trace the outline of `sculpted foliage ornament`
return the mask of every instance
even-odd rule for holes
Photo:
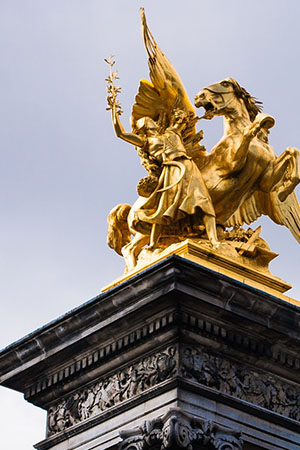
[[[205,113],[201,118],[196,116],[195,110],[177,73],[157,44],[146,23],[145,14],[142,8],[142,33],[147,54],[151,81],[141,80],[132,110],[131,120],[132,132],[125,132],[120,120],[120,106],[116,96],[121,88],[113,86],[117,75],[112,69],[114,63],[111,59],[107,61],[111,68],[108,84],[108,107],[111,111],[114,130],[117,136],[135,146],[148,175],[140,180],[137,186],[139,197],[132,207],[126,204],[116,206],[109,215],[108,245],[125,258],[127,270],[133,270],[140,261],[149,260],[174,244],[190,238],[221,253],[250,258],[264,258],[264,270],[274,255],[259,235],[260,229],[254,231],[241,228],[244,224],[250,224],[263,214],[268,216],[276,223],[287,227],[299,243],[300,241],[300,209],[294,190],[300,180],[298,165],[299,150],[289,146],[278,158],[269,143],[268,135],[275,122],[272,116],[262,113],[262,105],[232,78],[227,78],[204,88],[195,97],[195,107],[204,107]],[[224,136],[208,153],[200,143],[204,133],[196,130],[196,123],[201,119],[212,119],[216,116],[224,116]]]
[[[143,425],[132,430],[127,430],[120,433],[124,440],[120,446],[120,450],[145,450],[159,448],[162,450],[172,449],[177,450],[182,449],[193,450],[193,448],[224,450],[242,450],[243,444],[240,433],[229,429],[184,413],[180,408],[171,408],[165,416],[150,421],[146,421]]]

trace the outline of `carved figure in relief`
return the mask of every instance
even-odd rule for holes
[[[299,409],[300,399],[300,395],[296,388],[291,385],[283,383],[274,377],[263,373],[259,373],[249,368],[242,368],[239,364],[191,347],[185,347],[182,352],[182,375],[188,379],[193,379],[201,384],[217,390],[225,394],[230,395],[278,413],[291,418],[295,420],[299,420],[300,414]]]
[[[216,365],[213,360],[207,358],[203,355],[197,353],[193,353],[191,348],[186,347],[184,351],[184,357],[182,363],[183,369],[185,374],[188,378],[193,377],[199,382],[209,386],[215,386],[218,381],[216,383],[216,376],[215,378],[216,370]]]
[[[101,379],[93,385],[72,395],[56,405],[52,405],[48,411],[48,431],[49,435],[55,434],[105,411],[110,408],[134,397],[176,375],[179,361],[180,365],[179,375],[188,380],[192,380],[226,395],[238,398],[278,413],[296,420],[300,420],[300,394],[296,387],[262,371],[258,372],[249,366],[241,365],[236,361],[225,359],[220,355],[210,354],[202,349],[189,346],[183,346],[179,358],[175,358],[177,350],[175,346],[171,346],[165,350],[153,355],[147,356],[141,360],[107,378]]]
[[[88,389],[86,393],[85,391],[85,398],[82,400],[81,405],[81,414],[82,420],[89,418],[90,412],[94,404],[95,395],[92,389]]]
[[[133,366],[130,367],[129,376],[129,380],[127,394],[127,398],[131,398],[133,396],[137,394],[141,391],[141,387],[140,387],[142,379],[143,379],[143,374],[139,373],[138,369]]]
[[[89,417],[93,416],[97,414],[99,410],[103,409],[102,405],[101,404],[102,394],[101,383],[97,383],[92,389],[93,395],[93,401],[90,407],[89,408]]]
[[[68,412],[66,408],[66,403],[62,401],[56,408],[52,406],[49,410],[48,415],[48,428],[54,431],[54,432],[58,432],[63,430],[70,425]]]
[[[116,374],[109,379],[105,381],[105,387],[106,393],[107,395],[105,407],[110,407],[114,405],[116,401],[120,398],[122,392],[120,388],[119,390],[118,375]]]
[[[97,414],[99,411],[103,411],[107,406],[109,404],[108,400],[108,396],[106,391],[105,384],[103,381],[102,383],[100,383],[99,395],[99,399],[97,404],[98,406]]]
[[[128,270],[132,270],[141,259],[147,261],[170,246],[188,238],[214,248],[217,252],[251,261],[264,270],[274,255],[259,235],[260,229],[253,231],[240,229],[245,223],[250,224],[263,214],[267,215],[276,223],[287,227],[300,243],[300,209],[294,190],[300,180],[298,164],[299,150],[290,146],[277,158],[268,140],[269,131],[275,124],[273,117],[261,112],[261,104],[232,78],[227,78],[204,88],[195,96],[195,106],[205,108],[205,113],[201,118],[197,117],[180,78],[155,41],[146,23],[145,12],[141,9],[143,37],[147,53],[151,81],[141,80],[132,110],[131,120],[132,132],[126,132],[120,121],[121,107],[116,97],[121,88],[114,85],[117,75],[112,69],[115,62],[109,60],[111,71],[108,81],[108,108],[112,113],[113,125],[117,136],[135,146],[148,175],[140,180],[137,187],[139,197],[133,206],[125,204],[119,205],[112,210],[109,216],[108,244],[118,253],[124,256]],[[216,116],[224,116],[224,135],[208,154],[200,142],[204,133],[196,130],[196,122],[201,119],[211,119]],[[226,230],[234,226],[234,233]],[[258,254],[263,257],[255,259]]]
[[[217,371],[219,376],[217,377],[219,384],[219,389],[223,392],[230,395],[236,393],[239,397],[242,392],[243,386],[241,381],[237,375],[237,372],[230,362],[226,360],[222,360],[221,358],[216,358],[216,367],[218,367]]]
[[[50,407],[48,413],[48,428],[49,434],[60,432],[78,423],[95,416],[105,410],[137,395],[167,379],[173,376],[176,370],[176,362],[175,357],[176,351],[176,347],[171,346],[164,351],[146,357],[142,360],[106,378],[100,380],[92,386],[72,395],[55,406]]]
[[[156,360],[156,370],[157,382],[164,381],[169,375],[173,373],[176,367],[176,362],[174,358],[175,353],[175,349],[171,347],[168,352],[170,354],[163,353],[159,355],[158,356]]]

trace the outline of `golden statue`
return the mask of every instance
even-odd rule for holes
[[[276,156],[268,141],[269,131],[276,121],[270,116],[261,112],[261,103],[255,99],[233,79],[229,78],[204,88],[195,96],[195,106],[205,108],[205,114],[200,118],[196,116],[194,108],[177,73],[156,43],[146,23],[144,10],[141,9],[143,39],[147,53],[151,81],[141,80],[132,110],[131,120],[132,132],[125,132],[120,120],[121,107],[116,97],[120,89],[113,84],[118,74],[113,71],[114,60],[108,60],[111,70],[108,80],[108,108],[111,112],[114,129],[117,136],[135,146],[148,175],[140,180],[137,186],[139,197],[132,207],[125,204],[116,206],[109,214],[108,244],[125,258],[127,271],[132,271],[141,260],[147,261],[174,245],[190,239],[215,252],[250,260],[250,265],[259,266],[263,270],[267,270],[267,263],[276,255],[270,251],[267,243],[260,238],[260,227],[254,231],[241,228],[243,224],[250,224],[263,214],[268,215],[275,223],[287,226],[300,244],[300,209],[294,190],[299,181],[298,157],[299,151],[292,147],[287,148],[280,157]],[[208,154],[200,143],[204,132],[196,132],[196,123],[201,119],[212,119],[215,115],[224,116],[224,135]]]

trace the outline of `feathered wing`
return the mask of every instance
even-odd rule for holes
[[[190,114],[191,118],[195,117],[195,110],[187,95],[186,91],[180,78],[172,65],[168,60],[157,44],[147,25],[144,9],[141,7],[141,12],[142,32],[145,46],[148,56],[148,63],[151,81],[141,80],[138,92],[132,110],[132,126],[139,119],[146,116],[150,117],[155,121],[161,119],[165,116],[165,120],[170,119],[170,113],[175,108],[179,108]],[[184,134],[196,134],[195,121],[191,120],[189,129]]]
[[[271,219],[276,223],[286,226],[290,231],[299,244],[300,242],[300,208],[295,192],[291,193],[284,202],[280,201],[277,194],[275,192],[271,194],[273,207],[272,208],[272,215],[270,214]]]
[[[290,231],[299,244],[300,242],[300,207],[295,192],[293,192],[287,197],[285,201],[281,202],[278,197],[277,193],[275,191],[268,194],[259,191],[255,191],[250,198],[246,200],[230,218],[225,225],[230,227],[233,226],[241,226],[245,223],[250,224],[262,215],[267,215],[277,224],[286,226]]]

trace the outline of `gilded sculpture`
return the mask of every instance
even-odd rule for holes
[[[255,230],[241,228],[245,224],[250,224],[262,215],[267,215],[276,223],[287,227],[300,244],[300,208],[294,190],[300,180],[298,164],[299,152],[295,147],[288,147],[278,158],[269,143],[268,135],[275,122],[272,116],[262,113],[262,104],[252,96],[231,77],[203,88],[195,97],[195,106],[205,108],[202,117],[197,117],[196,112],[177,73],[157,44],[147,25],[144,10],[141,9],[143,39],[147,53],[151,81],[141,79],[131,116],[131,132],[125,131],[120,119],[122,111],[116,95],[121,91],[113,82],[118,79],[113,59],[106,60],[111,70],[108,79],[108,108],[111,112],[113,125],[116,135],[134,146],[148,174],[138,182],[137,189],[139,196],[133,206],[122,204],[115,207],[110,213],[108,219],[108,245],[125,258],[127,271],[132,271],[139,265],[156,257],[167,249],[187,239],[223,255],[239,258],[262,270],[267,270],[268,263],[274,256],[267,244],[260,236],[261,226]],[[208,153],[200,142],[204,136],[202,131],[197,132],[196,125],[199,120],[211,120],[216,116],[224,116],[224,136]]]

